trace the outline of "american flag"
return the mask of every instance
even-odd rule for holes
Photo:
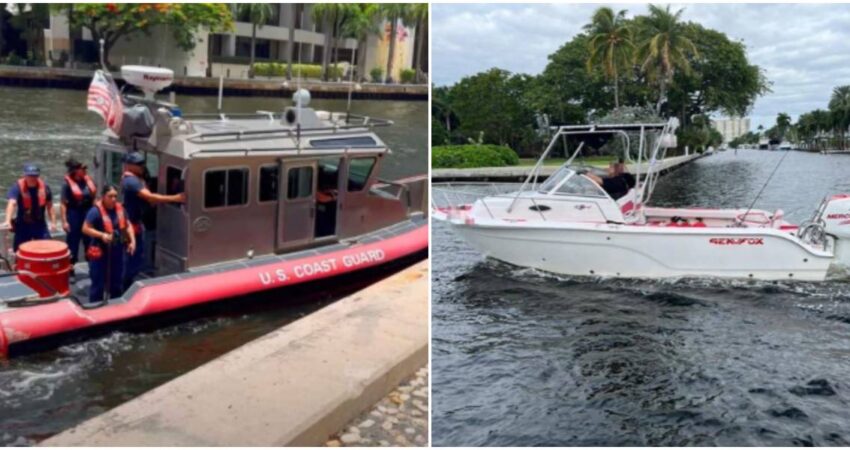
[[[107,77],[102,70],[96,70],[88,91],[87,105],[87,109],[96,113],[102,117],[106,125],[116,134],[120,134],[123,117],[123,105],[119,91],[113,80]]]

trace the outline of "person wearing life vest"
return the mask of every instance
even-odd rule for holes
[[[65,162],[67,170],[61,194],[61,215],[63,222],[63,228],[66,233],[66,242],[71,253],[71,261],[74,265],[78,260],[78,253],[81,240],[84,249],[89,247],[89,237],[82,233],[82,228],[86,215],[93,205],[97,192],[96,186],[86,171],[87,167],[75,159],[71,158]]]
[[[136,246],[135,251],[127,257],[124,270],[124,290],[129,287],[143,268],[144,260],[144,228],[142,223],[143,209],[145,204],[154,206],[159,203],[183,203],[185,199],[185,194],[164,195],[151,192],[145,184],[143,177],[145,170],[145,158],[140,152],[131,152],[124,156],[124,174],[122,175],[121,188],[123,203],[128,219],[131,223],[135,232]]]
[[[8,201],[6,211],[4,226],[14,231],[13,248],[15,252],[21,244],[29,241],[41,239],[49,239],[51,231],[55,230],[55,219],[52,204],[52,194],[49,187],[40,176],[40,169],[34,164],[26,164],[24,168],[23,175],[9,190],[7,196]]]
[[[122,204],[118,202],[118,188],[113,185],[108,185],[103,188],[100,200],[95,202],[86,215],[82,228],[82,233],[91,238],[91,242],[86,251],[86,255],[89,265],[89,273],[91,281],[89,300],[93,302],[97,302],[120,296],[123,292],[124,254],[133,254],[136,249],[136,242],[133,227]]]

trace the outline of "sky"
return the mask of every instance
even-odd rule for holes
[[[760,124],[767,128],[775,124],[776,114],[786,112],[796,121],[799,115],[817,108],[826,109],[833,87],[850,83],[850,4],[671,4],[673,9],[684,8],[683,19],[723,32],[732,40],[742,41],[746,45],[749,61],[761,67],[772,84],[770,92],[757,100],[750,115],[753,131]],[[647,12],[646,4],[436,4],[432,4],[432,78],[436,86],[450,85],[464,77],[495,67],[517,73],[540,74],[548,62],[547,57],[578,33],[597,7],[607,5],[616,10],[627,9],[629,17]]]

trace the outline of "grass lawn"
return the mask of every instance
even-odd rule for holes
[[[610,162],[615,160],[618,156],[610,155],[604,155],[602,156],[579,157],[574,160],[574,164],[582,164],[601,167],[607,166]],[[547,158],[544,162],[544,166],[560,166],[566,162],[566,158]],[[537,163],[537,158],[520,158],[519,166],[533,166]]]

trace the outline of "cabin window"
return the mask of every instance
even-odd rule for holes
[[[278,198],[278,185],[279,173],[278,166],[264,166],[260,167],[259,202],[263,202],[276,201]]]
[[[204,179],[204,204],[205,208],[213,208],[229,206],[235,206],[247,204],[248,194],[248,183],[249,173],[247,168],[241,168],[237,169],[215,170],[206,171]]]
[[[184,183],[182,179],[182,170],[174,167],[169,166],[166,170],[166,184],[165,189],[167,195],[171,195],[178,194],[184,192]]]
[[[365,187],[377,158],[371,157],[369,158],[355,158],[350,160],[348,172],[348,191],[362,191]]]
[[[313,167],[308,166],[289,169],[288,174],[287,199],[297,199],[310,197],[313,192]]]
[[[371,136],[355,136],[353,137],[347,137],[327,139],[314,139],[310,140],[310,145],[315,148],[335,148],[358,147],[374,147],[377,143]]]

